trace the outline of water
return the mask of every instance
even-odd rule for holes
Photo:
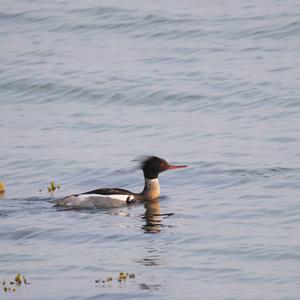
[[[0,291],[1,299],[173,299],[298,299],[300,292],[300,204],[299,200],[300,184],[300,102],[299,98],[300,62],[300,6],[299,1],[202,1],[10,1],[1,1],[0,12],[0,108],[1,116],[0,179],[7,184],[7,192],[0,202],[0,280],[12,278],[20,271],[33,284],[19,288],[14,294]],[[141,205],[111,210],[65,210],[53,208],[48,200],[72,193],[81,192],[100,187],[120,187],[136,191],[142,190],[143,180],[141,172],[135,169],[132,159],[145,154],[155,154],[171,162],[188,164],[190,168],[162,174],[160,178],[162,193],[160,201],[147,206]],[[135,273],[136,279],[120,283],[115,280],[120,271]],[[53,179],[63,187],[52,196],[47,193],[47,187]],[[95,279],[113,276],[114,282],[97,285]]]

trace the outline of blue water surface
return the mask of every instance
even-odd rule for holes
[[[3,0],[0,6],[0,178],[8,188],[0,203],[0,280],[10,280],[20,271],[32,284],[19,286],[15,292],[0,291],[0,299],[271,299],[299,299],[300,291],[300,134],[300,2],[295,0],[229,1],[68,1]],[[160,156],[171,162],[189,164],[187,169],[163,173],[160,178],[162,195],[160,200],[150,204],[110,210],[66,210],[54,208],[48,201],[62,196],[102,187],[120,187],[139,192],[143,187],[143,176],[132,160],[139,156],[151,154]],[[135,278],[118,283],[118,274],[122,271],[136,274]],[[52,195],[46,191],[50,181],[61,184],[61,188]],[[96,284],[94,280],[103,279],[113,276],[113,282]]]

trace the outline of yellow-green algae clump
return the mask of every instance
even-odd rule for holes
[[[6,189],[5,185],[3,181],[0,181],[0,193],[3,193],[1,194],[5,193]]]
[[[112,276],[109,276],[105,279],[107,280],[96,279],[95,282],[97,284],[101,283],[103,284],[114,281],[123,282],[127,280],[128,278],[133,279],[135,278],[135,274],[134,273],[130,273],[120,272],[118,276],[118,277],[113,278]]]
[[[54,183],[54,181],[51,181],[49,186],[48,187],[48,193],[53,193],[56,189],[60,189],[61,185],[59,183],[57,184]]]
[[[6,281],[5,279],[1,281],[3,288],[3,290],[5,293],[10,292],[16,292],[18,287],[19,287],[23,284],[27,285],[30,284],[24,276],[19,273],[18,273],[13,280]]]

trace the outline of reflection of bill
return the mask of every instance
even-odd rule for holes
[[[146,224],[142,228],[146,231],[144,232],[157,233],[161,231],[161,229],[160,229],[162,222],[161,224],[160,204],[160,200],[158,199],[153,199],[155,200],[146,201],[144,205],[146,210],[145,213]]]

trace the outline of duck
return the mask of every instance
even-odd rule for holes
[[[84,208],[115,208],[130,205],[134,203],[149,201],[160,198],[160,185],[158,180],[159,174],[168,170],[172,170],[186,168],[188,165],[173,165],[168,163],[165,159],[155,156],[144,156],[138,160],[139,162],[139,168],[143,171],[144,179],[144,187],[141,193],[135,193],[125,189],[117,188],[101,188],[78,194],[70,195],[53,201],[54,206],[61,207]]]

